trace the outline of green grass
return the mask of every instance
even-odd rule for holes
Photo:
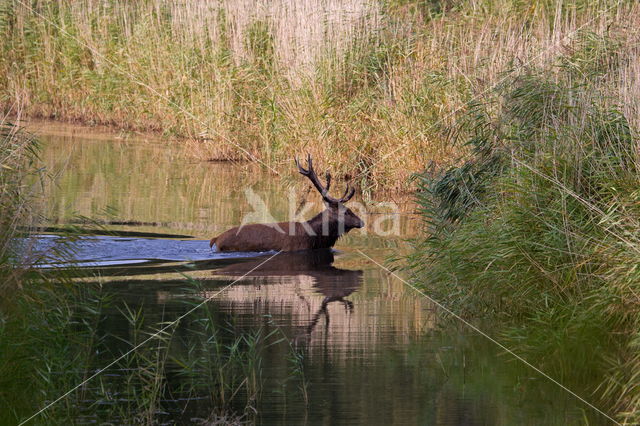
[[[625,113],[619,97],[609,96],[607,89],[626,52],[617,39],[585,34],[571,52],[560,57],[553,67],[531,68],[497,88],[481,103],[470,104],[453,129],[454,139],[468,148],[469,154],[455,167],[436,172],[428,171],[418,175],[418,202],[425,220],[425,237],[416,240],[416,250],[409,260],[416,282],[453,310],[474,317],[497,317],[506,323],[502,333],[505,343],[563,383],[573,383],[588,397],[629,425],[640,420],[640,397],[636,377],[640,367],[637,348],[640,325],[640,273],[638,260],[640,253],[640,163],[637,131]]]
[[[186,399],[191,398],[211,407],[211,418],[227,418],[224,424],[251,420],[255,415],[262,388],[261,365],[262,350],[280,341],[275,331],[268,334],[261,329],[245,332],[224,328],[215,322],[210,309],[204,305],[192,312],[189,318],[179,322],[161,321],[147,308],[142,306],[134,310],[98,285],[83,283],[84,288],[65,291],[58,288],[33,290],[17,298],[18,308],[9,316],[5,314],[0,336],[2,379],[0,419],[5,425],[24,420],[46,407],[34,420],[35,424],[71,423],[86,419],[102,421],[118,421],[129,424],[154,424],[167,419],[167,412],[174,415],[186,406]],[[104,330],[108,322],[120,322],[124,328]],[[187,310],[200,301],[184,305]],[[60,400],[48,407],[49,403],[63,396]]]

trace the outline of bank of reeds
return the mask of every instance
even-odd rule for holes
[[[637,123],[632,124],[626,98],[616,91],[629,82],[618,80],[632,60],[620,39],[587,34],[549,68],[534,67],[504,83],[482,101],[469,104],[464,114],[459,115],[452,134],[457,143],[464,143],[471,153],[455,167],[438,172],[431,170],[418,176],[418,200],[424,216],[426,237],[416,242],[416,251],[409,260],[417,282],[454,311],[477,317],[501,318],[506,324],[501,340],[541,369],[565,383],[624,423],[635,424],[640,420],[640,390],[638,386],[640,327],[640,235],[640,165]]]
[[[19,103],[29,115],[63,120],[110,124],[127,129],[153,130],[190,139],[193,152],[204,159],[245,159],[252,156],[276,169],[294,153],[309,151],[339,174],[355,176],[363,189],[407,189],[407,177],[431,160],[442,162],[455,157],[445,134],[451,122],[450,113],[500,82],[507,75],[520,72],[524,65],[549,64],[570,48],[577,29],[586,29],[597,35],[620,34],[622,42],[631,47],[639,18],[634,2],[604,1],[543,1],[532,3],[508,0],[407,2],[397,0],[386,2],[351,0],[344,2],[305,0],[300,2],[227,0],[215,3],[192,0],[177,3],[161,0],[96,2],[92,0],[52,2],[12,0],[3,2],[0,14],[0,102],[6,110]],[[620,72],[627,73],[629,109],[637,105],[636,59]]]

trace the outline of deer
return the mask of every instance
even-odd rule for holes
[[[326,185],[322,184],[313,167],[312,156],[308,154],[306,170],[295,157],[295,162],[300,174],[307,177],[322,197],[326,209],[306,222],[284,222],[264,224],[250,224],[232,228],[211,239],[209,245],[213,249],[214,244],[219,252],[258,252],[273,251],[284,252],[332,248],[339,238],[355,228],[362,228],[365,224],[354,212],[344,205],[355,195],[355,190],[348,182],[342,198],[335,198],[329,195],[331,183],[331,175],[328,170],[325,175]]]

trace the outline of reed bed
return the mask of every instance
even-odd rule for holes
[[[631,51],[638,21],[638,7],[632,2],[543,1],[530,4],[508,0],[413,3],[403,2],[305,0],[297,2],[272,1],[170,2],[161,0],[96,2],[87,0],[52,2],[5,1],[0,16],[1,47],[0,66],[0,102],[7,111],[19,104],[29,116],[114,125],[120,128],[159,131],[171,138],[184,138],[192,153],[202,159],[250,159],[280,171],[293,154],[309,151],[343,177],[355,179],[364,191],[409,189],[407,178],[430,162],[447,163],[458,157],[460,151],[446,142],[453,112],[527,65],[547,65],[569,49],[581,29],[600,35],[616,33]],[[623,82],[615,86],[626,90],[633,121],[637,119],[637,78],[632,59]]]
[[[0,292],[7,295],[0,302],[0,308],[10,309],[13,303],[12,297],[19,292],[25,269],[14,265],[30,264],[33,260],[30,256],[28,243],[24,241],[26,235],[22,228],[25,224],[30,224],[34,219],[33,201],[40,192],[38,184],[43,176],[42,172],[39,168],[39,149],[37,141],[30,135],[24,132],[5,117],[0,117]]]
[[[640,397],[637,380],[640,363],[637,350],[640,313],[640,277],[638,273],[640,214],[640,165],[637,121],[632,120],[635,104],[628,102],[626,81],[619,79],[635,67],[634,54],[615,33],[608,37],[586,33],[550,67],[532,67],[495,89],[483,102],[470,103],[464,113],[459,115],[452,136],[454,143],[463,143],[471,153],[455,167],[418,175],[419,200],[427,236],[416,240],[416,250],[409,260],[416,282],[457,312],[474,317],[495,317],[505,322],[500,339],[534,364],[574,389],[625,424],[637,424],[640,419]]]

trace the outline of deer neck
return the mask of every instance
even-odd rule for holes
[[[318,240],[318,248],[323,247],[331,247],[335,243],[337,239],[345,233],[344,227],[341,231],[337,220],[331,217],[331,214],[325,210],[307,221],[308,228],[312,230],[315,235],[314,238]]]

